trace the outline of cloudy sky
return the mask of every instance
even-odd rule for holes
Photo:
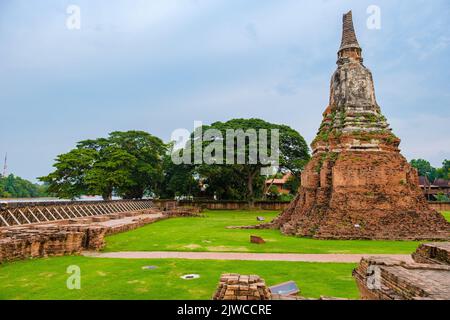
[[[259,117],[271,122],[288,124],[300,132],[309,142],[313,139],[328,101],[330,76],[336,67],[336,52],[340,43],[342,14],[352,8],[359,41],[364,50],[365,64],[373,71],[378,101],[397,135],[402,139],[402,152],[408,158],[427,158],[437,167],[445,158],[450,159],[450,3],[446,0],[415,1],[273,0],[0,0],[0,157],[8,152],[9,172],[32,180],[51,171],[53,160],[57,155],[69,151],[79,140],[105,136],[111,131],[137,129],[147,131],[168,141],[176,128],[191,129],[195,120],[207,123],[239,117]],[[81,8],[81,30],[69,30],[66,25],[67,7],[73,3]],[[381,29],[368,29],[368,5],[377,5],[381,10]]]

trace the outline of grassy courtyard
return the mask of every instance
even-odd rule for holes
[[[245,230],[227,229],[226,227],[232,225],[251,225],[256,224],[256,216],[263,216],[268,221],[272,220],[278,212],[258,211],[205,211],[206,218],[181,218],[166,220],[128,232],[107,237],[107,246],[104,250],[109,252],[124,251],[195,251],[228,252],[305,253],[353,253],[376,254],[410,254],[416,249],[419,243],[411,241],[383,241],[353,240],[349,241],[339,240],[318,240],[285,236],[277,230]],[[267,243],[263,245],[249,244],[249,235],[257,235],[263,237]]]
[[[21,261],[0,265],[0,299],[141,299],[145,300],[158,299],[210,299],[222,273],[259,274],[270,285],[293,280],[300,286],[302,296],[313,298],[323,295],[354,299],[358,299],[358,291],[351,274],[355,264],[337,263],[324,263],[198,260],[168,259],[147,260],[143,259],[105,259],[73,256]],[[256,223],[256,216],[264,216],[267,222],[275,217],[278,212],[244,211],[207,211],[204,218],[183,218],[166,220],[132,231],[108,237],[106,251],[197,251],[307,253],[396,253],[409,254],[416,249],[418,242],[390,241],[326,241],[282,236],[278,230],[232,230],[225,227],[232,225],[248,225]],[[70,275],[66,273],[67,267],[73,265],[80,267],[81,273],[81,290],[67,290],[66,281]],[[261,236],[268,242],[264,245],[249,244],[250,233]],[[180,275],[195,273],[201,275],[200,279],[192,280],[181,280]],[[144,270],[142,266],[157,266],[156,270]],[[450,212],[444,212],[445,219],[450,220]]]
[[[101,259],[81,257],[62,257],[29,261],[21,261],[0,266],[0,299],[74,299],[140,299],[144,300],[161,299],[179,300],[184,299],[210,299],[216,288],[221,273],[232,272],[247,274],[257,274],[264,278],[269,286],[290,280],[296,281],[302,290],[302,295],[313,298],[324,295],[358,299],[358,292],[351,274],[354,264],[281,262],[231,261],[201,261],[169,259],[165,260],[145,260]],[[68,290],[65,282],[69,276],[65,271],[69,265],[78,265],[81,271],[81,290]],[[190,273],[198,273],[201,277],[195,280],[181,280],[180,276]],[[143,270],[142,266],[158,266],[156,270]]]

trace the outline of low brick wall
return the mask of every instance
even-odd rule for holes
[[[444,211],[450,211],[450,202],[429,202],[430,206],[434,209],[441,212]]]
[[[183,200],[178,202],[178,206],[186,206],[198,208],[202,208],[212,210],[247,210],[251,209],[256,210],[265,210],[282,211],[286,209],[290,204],[290,202],[272,201],[256,201],[253,207],[249,208],[248,202],[244,201],[229,201],[197,200],[191,201]],[[430,206],[434,209],[441,212],[444,211],[450,211],[450,202],[429,202]],[[169,208],[176,205],[177,202],[173,200],[154,200],[155,205],[161,208]]]
[[[98,226],[78,225],[55,225],[51,226],[35,226],[31,228],[17,228],[9,230],[3,230],[0,234],[0,263],[10,261],[52,256],[75,255],[81,253],[82,249],[96,250],[101,249],[104,245],[104,236],[107,229]]]
[[[257,210],[268,210],[281,211],[285,209],[289,206],[289,202],[258,201],[251,207],[249,206],[248,202],[244,201],[179,201],[179,206],[188,206],[206,209],[213,210],[250,210],[248,209]]]
[[[34,258],[80,254],[84,250],[98,251],[105,246],[105,236],[135,229],[154,222],[174,217],[197,217],[199,212],[195,209],[190,209],[176,208],[172,210],[163,212],[156,209],[150,209],[132,212],[117,213],[109,215],[52,222],[47,224],[36,224],[0,229],[0,264],[6,262]],[[118,221],[111,224],[110,221]]]

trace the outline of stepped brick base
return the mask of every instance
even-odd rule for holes
[[[298,196],[284,212],[271,224],[264,227],[280,228],[283,233],[291,235],[312,237],[323,239],[354,239],[443,240],[450,239],[450,224],[437,212],[429,207],[419,188],[416,170],[411,167],[400,153],[390,152],[369,152],[346,151],[339,153],[323,153],[315,155],[302,173],[302,185]]]

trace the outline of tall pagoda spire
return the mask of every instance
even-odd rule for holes
[[[349,13],[344,14],[343,18],[343,22],[342,39],[340,48],[338,53],[339,61],[338,63],[343,63],[342,59],[348,58],[357,60],[362,62],[362,56],[361,54],[362,50],[358,42],[353,24],[352,11],[347,12]]]
[[[301,173],[301,184],[297,197],[281,215],[266,227],[279,228],[284,234],[311,237],[322,239],[341,239],[444,240],[450,240],[450,224],[437,212],[430,208],[419,187],[417,172],[400,153],[399,147],[400,139],[394,135],[376,100],[372,73],[362,64],[361,51],[354,30],[351,11],[343,18],[343,38],[339,53],[338,66],[332,77],[330,85],[330,99],[317,135],[312,144],[313,156]]]
[[[352,15],[352,11],[347,12],[349,13],[344,14],[343,19],[343,28],[341,45],[340,50],[342,50],[348,48],[360,48],[356,35],[353,23]]]

